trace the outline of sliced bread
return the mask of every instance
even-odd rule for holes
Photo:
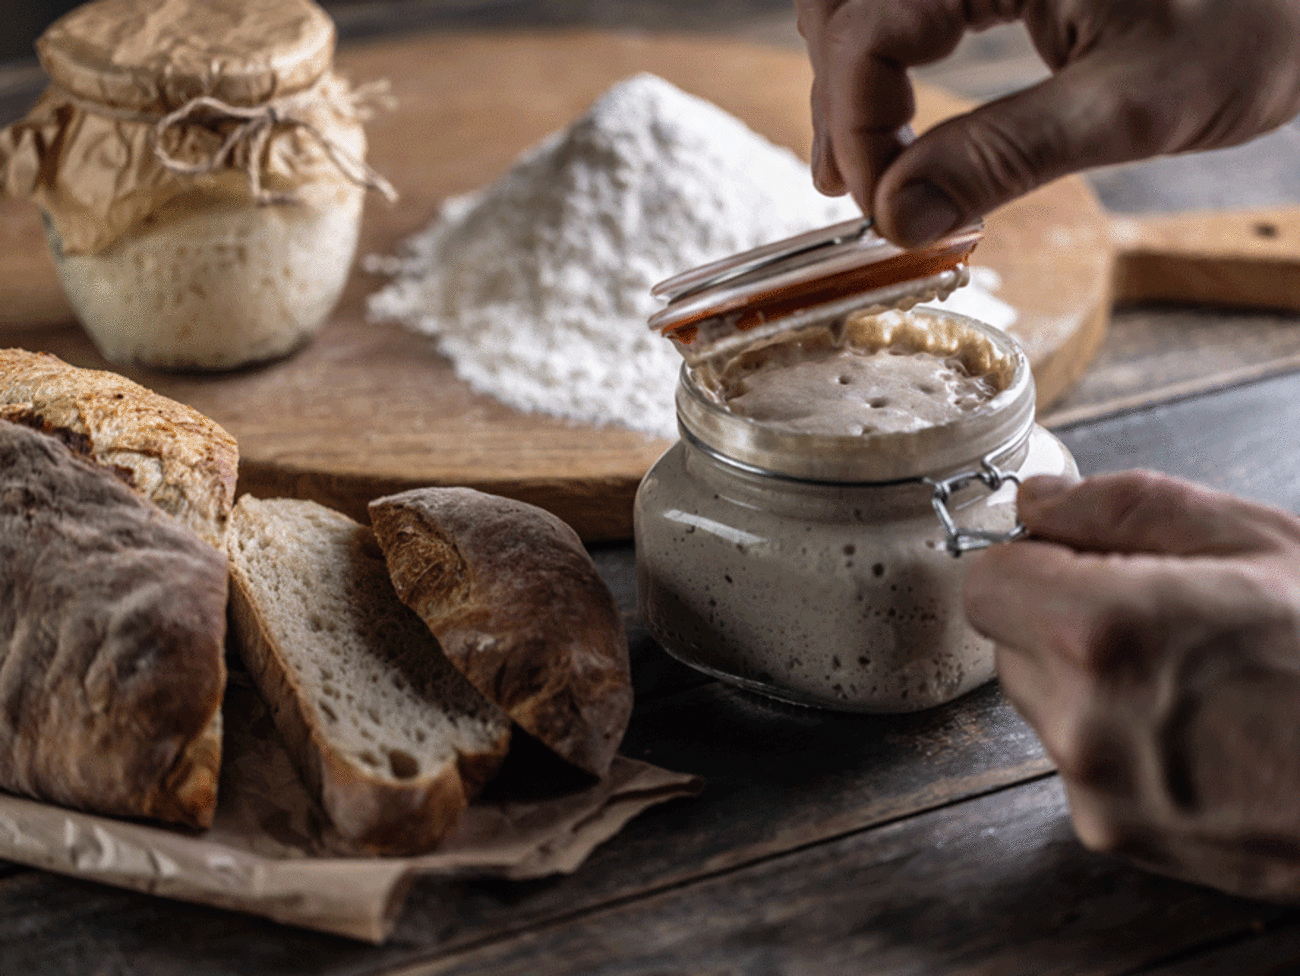
[[[112,815],[150,817],[198,827],[209,826],[214,812],[221,754],[221,704],[226,678],[224,655],[227,585],[226,558],[192,531],[144,501],[111,472],[78,455],[53,438],[0,419],[0,787],[48,801]]]
[[[115,373],[72,367],[50,354],[0,348],[0,417],[59,438],[66,446],[112,470],[142,496],[195,531],[207,542],[222,549],[225,526],[234,499],[239,455],[234,438],[212,420],[189,407],[155,393]]]
[[[425,624],[396,597],[383,557],[370,529],[316,503],[290,499],[260,500],[244,495],[233,509],[228,537],[232,580],[231,619],[238,649],[270,706],[291,755],[339,833],[360,848],[378,853],[407,853],[430,849],[454,827],[462,810],[499,766],[509,745],[510,723],[447,660]]]
[[[576,533],[558,517],[532,505],[464,488],[427,488],[378,499],[369,505],[372,522],[399,596],[425,620],[449,658],[487,698],[562,758],[594,775],[604,776],[625,732],[633,704],[626,637],[619,609]]]

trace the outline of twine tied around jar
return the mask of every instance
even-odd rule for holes
[[[83,111],[119,120],[152,125],[149,144],[159,164],[172,173],[193,176],[207,175],[227,167],[243,169],[256,204],[267,205],[299,202],[296,194],[271,192],[262,185],[261,162],[268,143],[277,126],[290,126],[312,137],[342,176],[353,184],[377,191],[392,203],[398,196],[391,183],[307,119],[304,110],[321,98],[320,82],[305,91],[250,107],[232,105],[212,96],[197,96],[167,114],[134,111],[97,103],[66,92],[67,100]],[[173,156],[163,144],[167,131],[191,124],[237,122],[212,154],[191,163]],[[355,110],[368,103],[386,106],[391,100],[386,81],[378,81],[359,87],[348,96]],[[240,164],[231,161],[241,147],[246,147]]]

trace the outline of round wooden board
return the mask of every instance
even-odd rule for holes
[[[241,448],[240,491],[315,499],[364,519],[367,501],[393,491],[433,484],[467,485],[542,505],[569,521],[588,541],[629,538],[634,489],[667,444],[624,429],[580,426],[517,412],[467,389],[422,338],[396,326],[365,323],[363,299],[383,281],[358,269],[328,328],[312,346],[287,361],[239,374],[199,378],[121,369],[137,381],[209,414],[235,435]],[[521,150],[571,121],[614,81],[641,70],[650,70],[744,119],[756,131],[805,155],[811,136],[807,105],[811,72],[800,53],[714,39],[583,32],[547,34],[434,35],[356,45],[339,52],[340,67],[356,82],[388,77],[401,106],[370,123],[371,161],[403,194],[396,207],[372,200],[367,210],[360,253],[387,253],[431,220],[442,197],[484,185],[508,169]],[[1086,366],[1102,336],[1109,311],[1110,255],[1104,215],[1087,185],[1077,178],[1063,180],[995,214],[975,260],[1003,274],[1003,297],[1021,311],[1016,333],[1030,351],[1043,404],[1060,395]],[[109,368],[68,316],[43,249],[39,223],[31,206],[0,202],[0,255],[1,343],[51,351],[78,365]],[[918,92],[921,128],[961,110],[962,104],[934,90]]]

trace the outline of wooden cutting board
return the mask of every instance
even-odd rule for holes
[[[150,388],[195,406],[230,430],[241,444],[241,491],[312,498],[364,519],[366,501],[392,491],[432,484],[468,485],[542,505],[566,519],[589,541],[630,537],[632,498],[641,476],[668,444],[623,429],[586,427],[517,412],[466,388],[423,339],[394,325],[374,326],[363,321],[363,299],[383,282],[357,269],[331,323],[314,345],[290,360],[238,374],[200,377],[120,370]],[[401,240],[427,225],[442,197],[481,186],[508,169],[518,152],[577,117],[611,83],[641,69],[652,71],[744,119],[758,132],[805,155],[811,136],[808,114],[809,68],[800,53],[714,39],[564,31],[556,34],[426,36],[352,46],[339,54],[340,67],[356,82],[388,77],[401,106],[370,123],[371,161],[402,193],[399,205],[370,201],[360,253],[391,253]],[[1112,258],[1107,219],[1085,182],[1075,177],[1058,182],[996,213],[975,260],[1002,273],[1003,297],[1021,312],[1015,332],[1029,350],[1043,404],[1062,394],[1086,366],[1102,337],[1109,314]],[[46,253],[36,213],[29,205],[0,200],[0,344],[52,351],[76,365],[109,368],[69,317]],[[918,94],[921,128],[963,109],[959,101],[924,88]]]

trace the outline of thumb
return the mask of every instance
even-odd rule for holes
[[[1080,60],[1037,85],[945,122],[925,133],[897,155],[878,182],[872,207],[882,234],[905,247],[920,247],[1057,177],[1091,167],[1134,159],[1160,151],[1166,136],[1160,114],[1171,112],[1145,103],[1154,99],[1155,86],[1136,80],[1134,68],[1113,60]]]
[[[1034,538],[1062,544],[1078,551],[1186,556],[1228,556],[1295,543],[1300,534],[1300,523],[1287,512],[1153,472],[1132,471],[1093,477],[1068,487],[1057,479],[1028,479],[1019,491],[1019,515]]]

